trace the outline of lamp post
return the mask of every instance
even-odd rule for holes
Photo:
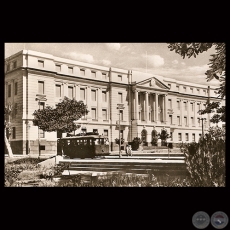
[[[45,101],[48,99],[44,98],[47,96],[45,95],[38,94],[35,96],[37,96],[35,100],[38,101],[39,105],[39,111],[40,109],[40,103],[41,101]],[[41,156],[40,143],[40,134],[39,123],[38,125],[38,144],[39,154],[39,158]]]
[[[121,158],[121,140],[120,135],[121,137],[120,132],[120,111],[119,113],[119,158]]]
[[[204,135],[203,122],[203,121],[207,119],[206,118],[197,118],[202,121],[202,138]]]

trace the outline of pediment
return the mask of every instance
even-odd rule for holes
[[[168,90],[170,88],[167,86],[162,82],[156,78],[154,77],[151,78],[147,79],[140,82],[137,82],[136,86],[140,86],[149,88],[160,89]]]

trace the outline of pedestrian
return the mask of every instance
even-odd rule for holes
[[[132,156],[132,149],[131,145],[128,145],[127,155],[130,156],[128,155]]]
[[[126,148],[126,153],[127,157],[129,154],[128,153],[129,149],[129,145],[127,143]]]

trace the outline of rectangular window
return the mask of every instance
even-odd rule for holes
[[[96,119],[96,108],[91,108],[91,111],[92,119]]]
[[[18,87],[18,83],[16,81],[14,87],[15,85],[14,90],[15,95],[17,95]]]
[[[186,87],[183,87],[183,91],[186,92]]]
[[[7,71],[10,71],[10,64],[7,64]]]
[[[193,133],[192,136],[192,141],[195,142],[195,133]]]
[[[183,102],[184,104],[184,110],[187,111],[187,102]]]
[[[178,133],[178,141],[181,141],[182,139],[181,133]]]
[[[45,132],[41,129],[39,129],[39,137],[41,138],[45,138]]]
[[[193,92],[193,88],[190,88],[191,92],[192,94]]]
[[[93,129],[93,133],[96,134],[98,134],[98,129]]]
[[[13,64],[13,65],[14,70],[17,66],[17,61],[14,61]]]
[[[200,90],[198,88],[197,91],[198,95],[200,92]]]
[[[189,137],[188,133],[185,134],[186,140],[187,141],[189,141]]]
[[[107,96],[106,98],[107,94],[106,96],[106,91],[102,91],[102,101],[105,102],[107,101]]]
[[[118,81],[122,81],[122,75],[118,75]]]
[[[45,102],[41,102],[37,103],[39,104],[39,109],[42,110],[45,108]]]
[[[192,116],[191,119],[191,124],[194,125],[194,120]]]
[[[197,108],[198,112],[200,109],[200,105],[201,104],[197,103]]]
[[[106,137],[108,137],[108,129],[107,131],[105,128],[103,136],[104,135]]]
[[[124,138],[123,135],[124,137],[123,133],[123,130],[120,130],[120,138]]]
[[[44,82],[42,81],[38,81],[38,93],[40,94],[44,94]]]
[[[11,97],[11,84],[9,84],[8,87],[8,97]]]
[[[96,78],[96,72],[95,71],[91,71],[91,76],[92,78]]]
[[[122,93],[118,93],[118,99],[119,103],[122,103],[123,102]]]
[[[61,72],[61,65],[57,65],[59,64],[55,65],[56,66],[56,70],[57,72]]]
[[[69,74],[73,74],[73,67],[68,67],[68,72]]]
[[[38,67],[40,68],[44,68],[44,61],[42,60],[38,60]]]
[[[180,116],[177,116],[177,125],[180,125]]]
[[[106,80],[106,73],[102,73],[102,79],[105,80]]]
[[[15,139],[16,139],[16,127],[12,127],[12,138]]]
[[[73,97],[73,87],[69,86],[68,87],[68,96],[71,100]]]
[[[171,84],[168,84],[168,87],[171,88]]]
[[[174,133],[170,132],[171,141],[173,141],[173,134]]]
[[[179,93],[179,86],[177,84],[176,88]]]
[[[123,121],[123,110],[120,110],[120,120]]]
[[[195,104],[191,103],[191,111],[194,111],[194,105]]]
[[[201,134],[199,134],[199,138],[201,138]]]
[[[184,117],[184,123],[187,127],[187,117]]]
[[[56,97],[61,97],[61,85],[57,85],[55,86],[56,90]]]
[[[180,101],[177,101],[177,109],[180,110]]]
[[[17,115],[18,105],[19,104],[15,103],[14,108],[14,115],[16,116]]]
[[[80,69],[80,74],[81,76],[85,76],[85,70],[84,69]]]
[[[103,120],[107,120],[107,110],[106,109],[102,109],[102,118]]]
[[[140,94],[138,94],[138,105],[140,105],[140,102],[141,98]]]
[[[91,90],[91,97],[92,101],[96,101],[96,90]]]
[[[85,100],[85,89],[84,88],[80,88],[80,98],[81,100]]]
[[[171,125],[172,123],[172,115],[169,115],[169,119]]]
[[[168,99],[168,103],[169,109],[172,109],[172,100],[170,99]]]
[[[205,96],[206,94],[206,90],[203,90],[204,94]]]

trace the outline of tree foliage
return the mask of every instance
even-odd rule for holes
[[[226,95],[226,87],[225,83],[226,73],[226,48],[225,43],[169,43],[168,47],[172,52],[173,50],[184,58],[186,57],[190,58],[191,57],[195,57],[199,54],[209,49],[214,46],[217,53],[211,55],[211,58],[209,64],[209,70],[206,71],[205,75],[207,76],[205,80],[210,81],[213,79],[216,79],[220,81],[220,85],[216,92],[219,99],[224,99]],[[220,121],[225,122],[225,106],[220,107],[220,102],[211,102],[207,101],[205,109],[200,111],[201,114],[204,114],[212,112],[217,112],[210,120],[211,122],[216,123]]]
[[[226,170],[225,161],[225,130],[218,127],[211,127],[208,131],[204,136],[200,138],[198,143],[195,142],[187,144],[182,143],[181,150],[185,155],[185,162],[191,178],[192,185],[198,187],[196,186],[207,187],[214,187],[225,186],[225,168]]]
[[[77,130],[80,126],[74,123],[74,121],[76,121],[88,113],[87,107],[82,101],[78,101],[74,99],[70,99],[66,97],[64,97],[63,101],[57,104],[55,109],[50,106],[48,106],[44,109],[39,109],[34,111],[33,116],[34,114],[33,124],[43,130],[47,132],[57,131],[64,132],[71,132]]]

